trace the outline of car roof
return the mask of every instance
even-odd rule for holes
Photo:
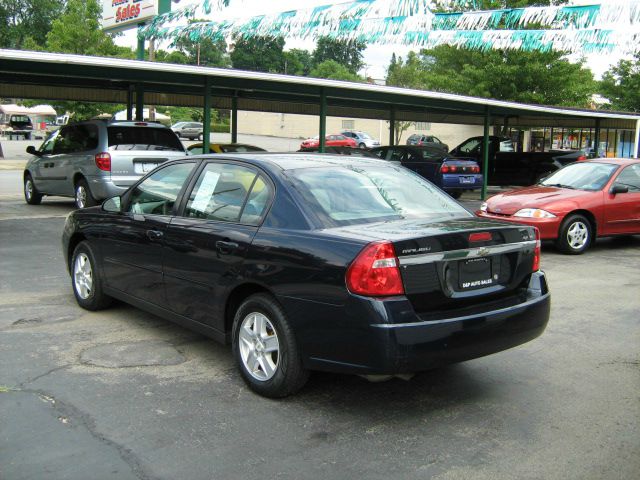
[[[283,171],[306,168],[315,168],[358,165],[359,167],[368,166],[390,166],[388,161],[375,158],[347,155],[314,153],[298,152],[285,153],[257,152],[230,153],[199,155],[190,157],[196,159],[213,159],[220,160],[224,159],[239,160],[258,166],[270,166],[276,169]]]
[[[631,164],[640,163],[640,159],[630,158],[597,158],[581,162],[579,163],[603,163],[619,165],[627,165]]]

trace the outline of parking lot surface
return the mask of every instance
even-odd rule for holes
[[[516,349],[417,375],[410,380],[370,383],[359,377],[315,373],[300,394],[283,400],[270,400],[252,394],[237,375],[229,348],[122,303],[96,314],[82,310],[75,303],[59,244],[64,217],[73,208],[70,199],[45,198],[41,206],[27,206],[21,198],[20,171],[0,172],[0,408],[0,479],[264,479],[343,478],[470,479],[632,479],[640,474],[640,236],[600,241],[584,255],[575,257],[560,255],[550,245],[543,248],[542,267],[548,274],[552,295],[552,316],[543,336]]]

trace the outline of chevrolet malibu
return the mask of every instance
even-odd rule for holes
[[[598,159],[590,161],[573,163],[555,172],[536,185],[499,194],[488,199],[477,213],[481,217],[521,223],[537,227],[540,231],[542,239],[554,240],[558,249],[566,254],[580,254],[585,252],[597,237],[640,234],[640,162],[636,159]]]
[[[302,388],[312,370],[368,375],[411,373],[491,354],[526,342],[542,334],[549,318],[550,298],[544,274],[539,270],[540,246],[536,228],[477,218],[428,181],[400,166],[375,159],[306,154],[221,154],[214,156],[191,157],[163,164],[131,187],[124,195],[107,200],[103,205],[70,213],[63,232],[63,249],[77,303],[87,310],[99,310],[116,298],[229,344],[242,377],[253,391],[268,397],[284,397]]]

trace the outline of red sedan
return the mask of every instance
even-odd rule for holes
[[[636,234],[640,234],[640,159],[597,159],[571,164],[555,172],[536,185],[499,194],[488,199],[475,214],[480,216],[535,226],[540,230],[541,238],[555,240],[557,247],[566,254],[582,254],[592,243],[595,237]]]
[[[325,140],[325,146],[336,146],[357,148],[357,143],[354,139],[343,136],[345,135],[335,134],[330,135],[326,135]],[[303,141],[300,146],[301,149],[315,148],[319,147],[319,137],[315,137]]]

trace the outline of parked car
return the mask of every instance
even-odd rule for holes
[[[393,374],[415,372],[500,351],[526,342],[542,334],[549,317],[550,298],[544,274],[539,269],[539,247],[535,228],[477,218],[423,178],[397,165],[372,159],[294,153],[290,154],[231,154],[223,156],[192,157],[165,163],[123,193],[98,207],[75,211],[67,217],[63,233],[63,250],[77,304],[91,311],[107,307],[114,297],[230,344],[242,378],[254,392],[271,397],[283,397],[303,387],[311,370],[361,374]]]
[[[29,146],[26,151],[33,155],[26,165],[23,175],[25,201],[32,205],[40,204],[43,196],[50,195],[74,197],[77,209],[95,205],[102,200],[122,193],[142,176],[160,164],[172,158],[183,157],[186,152],[176,135],[168,128],[159,124],[142,122],[128,122],[95,120],[64,126],[47,137],[39,149]]]
[[[444,152],[448,152],[449,146],[433,135],[412,134],[412,135],[408,137],[406,144],[413,146],[429,146],[437,148],[444,151]]]
[[[13,132],[17,135],[22,135],[25,140],[31,139],[31,137],[34,128],[31,120],[29,116],[25,114],[12,114],[8,116],[8,121],[5,127],[5,129],[8,133]]]
[[[362,157],[371,158],[379,158],[378,156],[372,153],[368,150],[358,148],[346,147],[325,147],[325,151],[324,154],[330,154],[345,155]],[[319,147],[311,147],[299,150],[300,152],[315,153],[319,152]]]
[[[238,143],[210,143],[209,153],[232,153],[255,152],[261,152],[266,150],[256,146]],[[197,143],[187,147],[187,154],[194,155],[204,154],[203,143]]]
[[[400,146],[381,147],[369,150],[375,155],[385,160],[397,162],[403,166],[417,173],[443,189],[457,200],[465,190],[473,190],[481,188],[483,184],[483,179],[478,165],[474,160],[450,157],[440,149],[426,146]]]
[[[358,145],[354,139],[345,137],[344,135],[332,134],[330,135],[326,135],[325,140],[325,146],[342,146],[355,148]],[[310,138],[303,141],[300,146],[300,149],[311,148],[319,147],[319,138],[318,136]]]
[[[355,140],[359,148],[372,148],[380,146],[380,141],[373,139],[370,135],[365,132],[357,131],[344,131],[340,133],[348,138]]]
[[[489,147],[488,172],[481,172],[487,175],[489,185],[517,185],[526,186],[534,184],[540,179],[572,162],[587,159],[583,151],[559,150],[544,152],[516,152],[512,140],[506,137],[489,136]],[[482,171],[483,167],[483,150],[484,140],[482,136],[469,138],[449,152],[453,156],[467,158],[471,158],[477,161]]]
[[[179,122],[170,127],[177,134],[179,138],[183,137],[192,140],[203,140],[203,123],[197,122]]]
[[[569,254],[580,254],[585,252],[597,237],[620,235],[640,234],[640,161],[636,159],[595,159],[571,164],[552,174],[535,186],[502,193],[488,199],[477,213],[481,217],[505,220],[538,227],[542,239],[554,240],[559,250]]]

